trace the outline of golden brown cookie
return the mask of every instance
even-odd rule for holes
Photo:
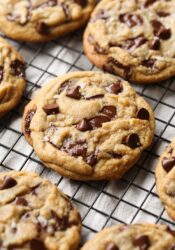
[[[133,90],[129,83],[115,76],[98,72],[85,72],[73,72],[57,78],[53,80],[41,90],[31,102],[26,106],[23,118],[23,132],[28,142],[33,145],[35,151],[38,156],[45,165],[53,169],[62,175],[66,176],[73,179],[84,180],[95,180],[120,178],[126,171],[134,165],[139,158],[143,150],[151,144],[154,133],[154,115],[152,110],[148,103]]]
[[[81,27],[86,23],[95,4],[95,0],[0,0],[0,22],[1,30],[8,36],[16,40],[28,41],[35,42],[41,42],[50,40],[54,38],[59,37],[74,31]]]
[[[2,38],[0,36],[0,117],[2,116],[15,107],[18,103],[21,97],[25,87],[25,65],[24,61],[19,53],[9,44]]]
[[[84,245],[80,250],[92,250],[90,249],[97,250],[175,250],[175,244],[174,231],[170,230],[166,225],[142,224],[136,224],[134,225],[119,225],[108,228],[103,230],[99,233],[91,240]]]
[[[84,49],[87,56],[93,64],[104,70],[121,76],[128,80],[140,83],[152,83],[167,79],[170,77],[175,75],[175,49],[174,45],[175,39],[175,21],[174,17],[175,11],[175,1],[173,0],[166,1],[162,0],[137,0],[102,0],[95,9],[92,15],[84,34]]]
[[[174,202],[175,196],[175,139],[172,140],[174,141],[172,141],[161,155],[159,161],[157,165],[155,175],[156,173],[156,181],[157,191],[160,198],[164,205],[167,212],[172,219],[175,220],[175,206]]]
[[[64,194],[54,185],[46,179],[40,177],[36,174],[32,173],[10,171],[12,172],[6,172],[0,173],[0,215],[1,213],[0,222],[0,245],[2,250],[49,250],[76,250],[78,246],[80,237],[81,221],[79,213]]]

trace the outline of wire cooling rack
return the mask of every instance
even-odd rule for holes
[[[82,46],[82,30],[68,36],[48,43],[40,44],[19,43],[9,40],[10,43],[21,53],[28,64],[27,75],[28,80],[26,89],[21,101],[17,108],[9,113],[6,117],[0,119],[0,171],[19,170],[34,171],[47,178],[57,185],[63,192],[67,194],[80,211],[82,218],[83,225],[82,238],[82,244],[94,234],[105,227],[120,223],[137,223],[141,222],[160,223],[168,224],[172,227],[175,225],[166,214],[156,193],[155,188],[155,183],[154,170],[158,156],[169,142],[175,135],[175,83],[173,79],[156,85],[133,85],[137,92],[145,98],[151,105],[155,112],[157,128],[152,146],[144,152],[138,163],[124,177],[117,181],[89,182],[85,182],[71,181],[44,167],[38,159],[32,149],[27,143],[21,131],[21,120],[24,107],[32,97],[36,90],[40,88],[52,78],[70,71],[83,70],[97,70],[87,59],[83,53]]]

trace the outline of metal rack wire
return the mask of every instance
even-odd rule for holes
[[[173,137],[175,133],[175,104],[174,100],[175,90],[175,84],[172,79],[168,81],[154,85],[133,85],[137,92],[145,98],[152,106],[155,112],[157,128],[152,146],[144,152],[138,163],[121,179],[117,181],[89,182],[78,182],[69,180],[60,176],[56,173],[45,168],[38,159],[30,146],[27,144],[21,131],[21,120],[23,108],[32,97],[36,90],[43,86],[49,79],[70,71],[81,70],[97,70],[87,59],[83,53],[82,48],[82,32],[80,31],[69,36],[47,43],[36,45],[37,44],[19,43],[9,40],[21,53],[28,64],[27,75],[28,80],[26,90],[18,107],[4,117],[0,119],[0,171],[19,170],[35,171],[48,178],[67,194],[76,205],[81,213],[83,224],[82,243],[89,238],[96,232],[107,226],[120,223],[136,223],[141,222],[164,223],[168,224],[172,227],[175,225],[166,214],[155,191],[154,167],[155,167],[157,158],[165,147]]]

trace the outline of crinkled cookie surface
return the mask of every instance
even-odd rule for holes
[[[84,25],[87,21],[94,6],[95,2],[94,0],[0,0],[0,23],[2,31],[8,36],[14,39],[19,40],[29,41],[36,42],[40,42],[53,39],[53,38],[61,36],[73,31]]]
[[[77,211],[66,197],[58,190],[56,186],[46,179],[44,179],[33,173],[10,171],[12,172],[0,173],[0,249],[5,250],[76,250],[79,242],[81,223],[80,217]]]
[[[140,156],[143,150],[151,144],[154,133],[154,115],[152,110],[148,103],[136,93],[128,83],[118,77],[98,72],[74,72],[55,79],[43,88],[27,106],[24,113],[23,120],[23,131],[28,142],[32,144],[37,155],[45,165],[70,178],[81,180],[89,180],[112,179],[121,177],[129,168],[133,166]]]
[[[175,0],[166,1],[162,0],[104,0],[98,4],[93,13],[84,35],[84,48],[87,55],[92,62],[99,67],[105,70],[119,75],[129,80],[135,81],[139,83],[148,83],[157,82],[168,78],[175,75],[175,21],[174,17],[175,13]]]

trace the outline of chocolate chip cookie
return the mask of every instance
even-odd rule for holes
[[[74,31],[82,26],[86,23],[95,4],[95,0],[21,0],[0,0],[0,22],[1,30],[8,36],[14,39],[18,40],[36,42],[41,42],[49,40],[69,33]]]
[[[175,207],[174,203],[175,193],[175,139],[173,139],[173,140],[168,146],[162,154],[157,165],[155,175],[156,173],[156,181],[157,191],[160,198],[163,203],[168,214],[174,221],[175,219]]]
[[[23,120],[23,132],[28,142],[32,144],[37,155],[45,165],[53,169],[62,175],[73,179],[82,180],[96,180],[120,178],[128,169],[134,165],[139,158],[143,150],[151,144],[154,133],[154,115],[152,109],[144,99],[137,95],[128,82],[112,75],[99,72],[87,72],[73,72],[57,78],[43,88],[29,104],[25,109]]]
[[[0,117],[2,116],[15,107],[19,101],[22,95],[23,91],[25,87],[25,64],[20,54],[9,44],[2,38],[0,36]]]
[[[147,249],[154,250],[175,250],[175,241],[174,234],[175,232],[170,229],[165,225],[143,224],[136,224],[134,225],[119,225],[109,228],[105,229],[99,233],[90,241],[85,244],[81,249],[82,250],[125,250],[125,249],[130,250],[149,250]]]
[[[78,212],[68,199],[62,192],[58,190],[56,186],[46,179],[44,179],[33,173],[19,172],[11,171],[13,172],[8,172],[0,173],[0,211],[1,215],[0,222],[0,245],[2,250],[18,250],[22,249],[41,250],[76,250],[78,245],[80,236],[81,220]]]
[[[92,15],[84,35],[84,49],[87,56],[95,65],[104,70],[121,76],[126,79],[140,83],[151,83],[166,79],[175,75],[175,21],[174,17],[175,11],[175,1],[171,0],[167,1],[161,0],[102,0],[95,9]]]

